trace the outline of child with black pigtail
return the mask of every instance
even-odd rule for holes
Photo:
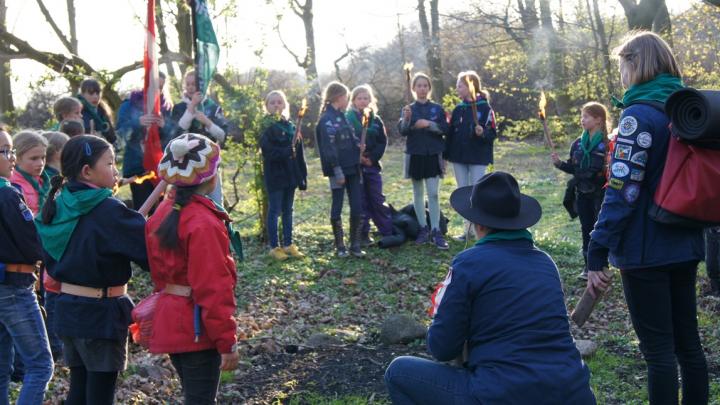
[[[153,319],[153,332],[149,340],[149,350],[154,353],[168,353],[182,384],[185,404],[215,404],[221,370],[232,370],[237,366],[239,358],[236,342],[237,324],[233,316],[236,309],[234,290],[237,280],[235,263],[231,254],[229,234],[226,222],[230,220],[226,212],[217,206],[208,195],[215,189],[220,158],[220,147],[203,135],[188,133],[173,140],[168,144],[158,169],[159,178],[175,187],[149,220],[145,231],[152,277],[156,291],[160,291]]]
[[[383,122],[377,114],[377,108],[372,90],[369,85],[361,85],[354,88],[351,95],[351,107],[346,113],[347,120],[352,124],[356,134],[360,135],[363,129],[362,123],[364,109],[370,109],[364,151],[360,159],[363,179],[362,186],[363,193],[362,197],[363,219],[361,234],[361,241],[363,245],[368,246],[373,242],[369,235],[371,219],[383,237],[392,235],[393,231],[390,207],[385,204],[385,197],[382,190],[383,185],[381,173],[382,169],[380,160],[384,154],[387,144],[387,137]]]
[[[65,404],[113,404],[118,373],[126,368],[128,332],[133,304],[127,294],[127,284],[132,274],[130,260],[147,269],[147,257],[144,234],[145,220],[139,213],[126,207],[122,202],[112,197],[112,188],[116,185],[118,175],[112,146],[102,138],[90,135],[81,135],[70,139],[65,145],[61,154],[61,175],[53,178],[50,193],[41,214],[35,221],[43,244],[48,273],[60,283],[60,294],[56,300],[56,315],[55,330],[62,339],[65,363],[70,369],[70,388]]]
[[[297,130],[294,124],[288,120],[289,113],[287,99],[283,91],[275,90],[267,94],[265,101],[265,109],[268,114],[264,120],[266,127],[263,132],[260,143],[263,159],[263,174],[269,202],[267,220],[267,226],[270,248],[270,256],[277,260],[284,260],[290,257],[300,258],[304,256],[292,241],[293,219],[293,206],[296,187],[304,191],[307,187],[307,170],[302,142],[298,142],[294,145]],[[278,240],[278,216],[282,216],[282,226],[283,238],[281,247]]]
[[[53,363],[45,327],[36,295],[33,290],[38,264],[42,259],[42,249],[33,220],[33,214],[25,203],[22,194],[9,182],[15,167],[15,151],[12,139],[7,132],[0,130],[0,303],[2,309],[0,313],[0,404],[9,404],[9,383],[13,368],[14,353],[21,360],[24,367],[23,385],[17,400],[17,404],[42,404],[46,387],[53,374]]]
[[[359,139],[353,128],[347,120],[345,114],[349,101],[349,89],[340,82],[330,82],[324,90],[324,100],[320,118],[316,127],[316,137],[319,150],[323,174],[328,177],[332,194],[332,201],[330,217],[335,243],[336,252],[339,257],[348,257],[348,252],[345,246],[341,215],[343,200],[343,192],[347,191],[350,207],[350,254],[360,258],[366,254],[361,248],[360,238],[362,215],[361,201],[360,156],[361,150],[359,144]]]
[[[581,125],[583,129],[582,135],[574,141],[570,148],[569,159],[565,161],[560,160],[557,153],[552,152],[551,157],[554,165],[559,169],[573,176],[573,181],[575,197],[575,204],[581,225],[582,239],[582,249],[585,265],[578,277],[587,281],[587,251],[591,232],[596,221],[604,198],[604,185],[606,181],[606,155],[608,148],[608,112],[605,106],[596,102],[589,102],[581,107]],[[627,148],[622,143],[618,148]]]

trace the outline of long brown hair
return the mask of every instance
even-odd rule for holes
[[[344,95],[348,95],[349,91],[348,87],[341,83],[337,81],[331,81],[326,87],[323,93],[323,102],[321,112],[321,114],[325,112],[327,108],[327,106],[331,104],[335,101],[340,97]]]
[[[626,67],[629,74],[628,87],[633,84],[643,83],[652,80],[657,76],[661,74],[666,73],[676,77],[681,77],[682,73],[670,47],[660,36],[652,32],[646,31],[634,31],[627,34],[620,45],[613,50],[613,54],[619,61],[621,65]]]
[[[604,136],[603,142],[608,143],[608,135],[610,131],[611,123],[609,119],[609,114],[607,108],[603,104],[596,102],[588,102],[581,107],[581,112],[584,112],[595,118],[600,118],[604,124],[601,127],[601,131]]]

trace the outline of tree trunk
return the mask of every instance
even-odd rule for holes
[[[74,3],[74,0],[67,0],[68,24],[69,25],[70,37],[69,41],[70,43],[70,52],[78,56],[79,52],[79,48],[76,30],[76,11]]]
[[[12,91],[10,79],[11,75],[10,59],[0,55],[0,121],[4,122],[11,118],[11,114],[14,110],[14,101],[12,95]],[[6,25],[6,16],[7,8],[4,0],[0,0],[0,27],[4,32]],[[4,56],[4,45],[0,47],[0,51]]]
[[[304,26],[306,42],[305,70],[306,80],[309,86],[307,95],[310,114],[304,122],[311,124],[315,122],[319,116],[321,100],[321,92],[317,67],[316,49],[314,33],[313,18],[313,0],[306,0],[305,4],[302,8],[302,19]],[[311,133],[311,125],[305,125],[304,138],[309,139],[311,144],[314,144],[314,138]]]
[[[190,59],[188,60],[193,60],[193,43],[191,14],[189,9],[186,4],[186,0],[176,0],[177,8],[178,11],[175,26],[178,35],[179,53],[184,56]],[[188,65],[184,64],[179,64],[181,76],[184,76],[185,72],[187,71]]]
[[[445,88],[443,78],[443,74],[440,50],[441,49],[439,19],[438,0],[430,0],[431,14],[431,22],[428,23],[424,0],[418,0],[418,11],[424,47],[426,48],[426,58],[432,81],[432,85],[433,93],[437,100],[441,100],[445,93]]]
[[[162,0],[157,0],[156,5],[156,11],[155,15],[156,23],[158,30],[159,44],[160,54],[165,54],[169,52],[169,48],[167,40],[166,28],[164,18],[162,4]],[[169,77],[175,77],[175,70],[172,61],[167,61],[166,66],[167,72]]]
[[[562,39],[557,34],[553,25],[551,8],[549,0],[540,0],[540,17],[544,34],[544,38],[547,42],[550,71],[550,76],[548,77],[549,85],[554,88],[556,93],[555,102],[555,108],[558,115],[563,115],[569,110],[570,104],[570,98],[566,91],[567,81],[564,59],[564,47]]]
[[[613,78],[617,76],[617,74],[614,70],[612,61],[610,56],[609,43],[605,30],[605,27],[600,9],[598,0],[593,0],[593,11],[595,22],[596,32],[602,52],[603,64],[605,70],[607,90],[610,95],[615,95],[615,81]]]
[[[666,41],[672,46],[672,28],[670,16],[667,7],[666,3],[663,1],[653,21],[653,31],[658,33],[663,36]]]
[[[656,16],[665,5],[665,0],[642,0],[638,3],[634,0],[619,0],[620,3],[624,10],[630,30],[652,30]]]

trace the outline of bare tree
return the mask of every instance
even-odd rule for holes
[[[430,24],[428,23],[427,14],[425,8],[425,0],[418,0],[418,7],[419,21],[422,33],[423,41],[426,51],[426,58],[432,79],[433,94],[440,98],[445,94],[445,88],[443,78],[443,71],[442,67],[439,16],[438,4],[439,0],[430,0]]]
[[[664,0],[636,0],[618,0],[624,10],[628,24],[628,28],[632,30],[636,29],[649,30],[653,29],[654,23],[656,17],[664,7],[666,14],[667,12],[667,8]],[[665,26],[661,21],[658,25]],[[669,16],[667,22],[669,25]]]
[[[0,120],[6,120],[8,113],[14,112],[14,103],[13,99],[10,79],[11,75],[10,62],[9,64],[10,59],[7,55],[6,48],[3,43],[0,47]],[[4,0],[0,0],[0,29],[4,31],[6,26],[6,16],[7,8]]]

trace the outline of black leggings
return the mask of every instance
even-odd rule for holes
[[[649,400],[651,405],[678,403],[677,363],[679,363],[682,377],[682,392],[683,404],[708,404],[708,370],[698,331],[696,307],[696,288],[697,262],[693,261],[650,268],[621,271],[624,292],[633,325],[640,342],[640,349],[647,364]]]
[[[350,205],[350,217],[358,217],[362,215],[362,191],[360,183],[361,179],[359,175],[346,175],[345,176],[346,183],[340,188],[332,189],[332,202],[330,216],[331,221],[340,219],[343,206],[344,194],[345,190],[347,192]]]
[[[216,399],[220,377],[220,372],[221,356],[215,349],[204,351],[170,354],[170,359],[180,378],[184,395],[184,405],[211,405],[216,403]]]
[[[88,372],[85,367],[70,367],[71,379],[69,392],[64,405],[110,405],[114,404],[115,391],[118,372]]]
[[[586,268],[587,268],[587,252],[590,239],[590,234],[594,227],[594,224],[597,222],[598,216],[603,199],[603,194],[586,194],[578,193],[576,199],[576,206],[581,226],[582,242],[582,250]]]

